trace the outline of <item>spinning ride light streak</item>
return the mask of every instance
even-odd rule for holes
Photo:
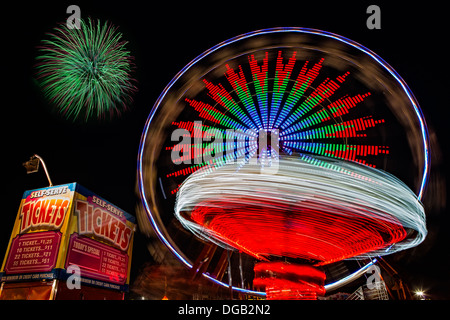
[[[360,274],[367,266],[338,282],[324,285],[319,266],[343,259],[390,253],[419,244],[426,235],[423,208],[420,203],[426,185],[429,167],[428,138],[426,124],[418,104],[408,86],[390,66],[370,50],[346,38],[319,30],[300,28],[277,28],[256,31],[230,39],[208,50],[185,66],[166,87],[156,102],[148,118],[141,140],[138,158],[139,191],[145,215],[140,220],[150,224],[164,244],[189,268],[194,264],[189,250],[166,231],[175,210],[178,219],[195,235],[224,247],[236,249],[267,263],[278,257],[288,257],[304,264],[287,272],[285,264],[276,272],[261,264],[255,279],[271,298],[298,296],[313,298],[327,288],[334,288]],[[289,279],[276,279],[277,275],[305,280],[306,285],[285,291]],[[276,241],[256,241],[261,230],[272,236]],[[211,193],[221,187],[227,196],[221,200],[215,199]],[[317,277],[307,280],[306,267],[315,268]],[[224,286],[229,286],[205,271],[204,276]],[[226,179],[243,178],[247,174],[246,183],[232,182]],[[308,292],[308,280],[319,289]],[[237,290],[257,294],[262,292],[233,287]],[[390,192],[389,188],[395,188],[397,194]],[[268,221],[278,221],[269,227]],[[217,179],[212,184],[208,177]],[[269,143],[260,144],[261,138]]]
[[[262,267],[257,264],[255,268],[256,276],[254,284],[266,287],[267,296],[274,299],[303,298],[314,299],[317,294],[324,295],[324,274],[320,271],[304,264],[319,266],[346,259],[368,258],[368,254],[381,256],[416,246],[422,242],[427,234],[424,209],[417,197],[407,186],[395,177],[375,168],[359,165],[355,162],[333,161],[301,155],[301,159],[281,158],[276,174],[267,174],[258,166],[229,164],[208,172],[197,171],[185,180],[177,194],[175,213],[183,226],[199,237],[227,248],[231,247],[248,254],[261,261],[271,261],[276,257],[300,258],[303,265],[287,264],[283,267],[294,270],[296,281],[292,281],[293,272],[286,274],[279,271],[273,276],[274,270],[269,262],[264,264],[267,274],[260,278],[257,271]],[[323,279],[318,284],[310,276],[316,273],[323,274]]]

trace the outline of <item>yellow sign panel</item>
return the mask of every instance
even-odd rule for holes
[[[72,273],[67,270],[74,267],[79,270],[82,283],[123,291],[127,290],[129,283],[133,238],[136,224],[135,218],[111,203],[76,183],[62,185],[28,191],[24,193],[15,222],[12,234],[1,270],[0,277],[1,282],[15,282],[48,279],[55,279],[66,280]]]

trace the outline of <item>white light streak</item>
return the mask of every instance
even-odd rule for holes
[[[378,256],[390,254],[416,246],[423,241],[427,233],[424,209],[417,197],[403,182],[387,172],[352,162],[303,155],[299,158],[280,158],[277,174],[266,173],[260,166],[228,164],[214,170],[196,172],[185,180],[178,191],[174,213],[183,226],[199,237],[228,248],[221,236],[189,219],[189,214],[204,203],[218,206],[222,203],[242,205],[245,199],[260,200],[261,206],[270,205],[275,203],[296,205],[300,202],[309,200],[308,205],[312,203],[319,209],[338,205],[345,209],[344,213],[359,218],[370,218],[403,226],[409,234],[405,239],[391,245],[388,251],[385,246],[369,253]],[[352,258],[367,258],[367,254]]]

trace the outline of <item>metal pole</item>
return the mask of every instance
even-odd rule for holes
[[[231,257],[230,250],[227,250],[228,266],[228,277],[229,287],[230,295],[230,299],[233,300],[233,294],[232,283],[231,266]]]
[[[38,158],[42,164],[43,167],[46,175],[49,182],[49,185],[50,187],[53,186],[52,182],[49,175],[47,168],[44,161],[39,155],[35,154],[34,153],[34,157]]]
[[[242,253],[243,252],[239,251],[239,267],[241,282],[241,288],[244,289],[244,279],[243,275],[242,258]]]

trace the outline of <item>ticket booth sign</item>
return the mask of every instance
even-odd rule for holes
[[[27,191],[23,195],[10,240],[0,274],[0,281],[4,284],[27,281],[46,280],[54,279],[59,280],[66,280],[70,275],[66,271],[69,266],[76,265],[81,272],[81,280],[83,284],[116,290],[124,292],[128,289],[133,239],[136,225],[135,218],[111,203],[76,183],[62,185]]]

